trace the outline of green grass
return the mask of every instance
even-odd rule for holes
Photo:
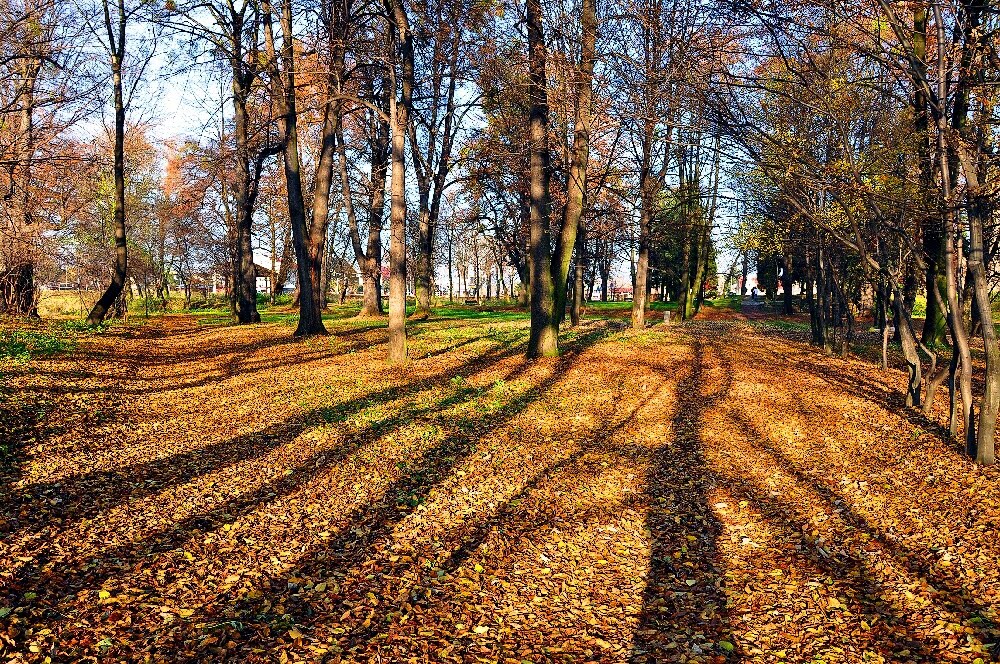
[[[528,312],[507,301],[485,301],[480,305],[466,305],[459,302],[450,303],[444,302],[432,308],[431,320],[453,320],[511,322],[527,320],[529,316]],[[632,301],[589,301],[585,303],[586,317],[593,319],[626,317],[632,308]],[[259,308],[261,321],[265,323],[295,326],[298,321],[298,311],[291,306]],[[194,310],[187,312],[197,317],[202,325],[226,325],[236,323],[228,309],[214,308]],[[330,325],[357,316],[360,310],[360,303],[342,305],[330,305],[323,315],[323,320]],[[738,296],[705,301],[704,307],[739,310],[742,304]],[[677,302],[649,302],[649,309],[656,312],[677,311]],[[408,303],[406,311],[408,317],[416,311],[412,298]],[[410,321],[409,326],[420,326],[424,321]]]
[[[496,309],[489,305],[485,305],[481,307],[453,304],[439,307],[432,309],[432,315],[437,318],[450,319],[477,320],[494,320],[503,321],[525,319],[528,315],[526,311],[514,308],[509,305]],[[408,314],[411,312],[408,307]]]
[[[758,322],[762,325],[784,331],[791,331],[799,332],[811,329],[809,322],[790,321],[778,319],[774,319],[772,320],[762,320]]]
[[[742,297],[735,295],[728,297],[706,300],[704,304],[709,307],[724,309],[731,309],[739,312],[742,308]]]
[[[0,331],[0,360],[6,360],[16,362],[25,362],[35,358],[51,356],[70,349],[76,344],[71,340],[51,333],[38,331],[13,329]]]
[[[585,302],[585,308],[589,314],[594,314],[631,311],[632,301],[611,301],[605,302],[599,301]],[[704,301],[704,306],[714,308],[733,309],[739,311],[741,307],[741,299],[737,296]],[[661,301],[653,301],[648,303],[648,308],[654,311],[676,311],[678,306],[676,301],[665,302]]]

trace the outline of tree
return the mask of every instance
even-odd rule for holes
[[[391,62],[390,69],[393,93],[390,97],[391,158],[390,255],[389,335],[388,360],[392,363],[404,363],[407,358],[407,346],[405,322],[406,314],[406,213],[405,182],[406,166],[405,151],[414,91],[414,63],[413,38],[407,14],[401,0],[385,0],[385,9],[391,37]],[[400,97],[396,96],[398,78]]]
[[[113,123],[113,152],[114,204],[113,208],[114,240],[115,247],[111,281],[86,318],[88,324],[94,326],[101,324],[114,307],[124,307],[120,300],[126,284],[128,251],[126,237],[125,196],[125,152],[126,112],[142,72],[152,55],[152,50],[136,49],[139,60],[135,79],[127,96],[125,90],[126,56],[134,53],[128,49],[127,40],[129,22],[145,7],[143,1],[127,10],[125,0],[100,0],[103,17],[103,33],[98,36],[109,56],[110,62],[114,118]]]
[[[453,164],[452,153],[464,113],[460,111],[457,95],[465,54],[465,33],[481,21],[482,5],[457,0],[443,0],[419,8],[418,24],[420,28],[415,36],[415,51],[425,54],[419,63],[425,76],[421,106],[415,106],[409,117],[408,131],[418,195],[418,218],[416,242],[415,280],[416,316],[425,317],[430,313],[433,273],[434,235],[438,226],[443,196]]]
[[[324,79],[322,110],[322,128],[319,139],[319,154],[313,181],[311,214],[307,215],[299,140],[298,111],[296,96],[296,79],[298,63],[294,42],[292,0],[281,0],[277,19],[282,35],[280,56],[276,47],[273,27],[274,13],[270,1],[262,2],[265,38],[269,58],[273,100],[278,111],[289,215],[298,274],[299,296],[299,321],[294,336],[327,335],[322,319],[322,310],[325,305],[322,283],[322,268],[330,211],[330,196],[335,155],[336,123],[332,76]]]
[[[550,225],[551,202],[550,197],[548,126],[549,118],[546,64],[546,52],[541,3],[534,0],[526,0],[529,65],[529,121],[531,148],[529,164],[530,202],[529,206],[531,273],[531,329],[528,345],[528,357],[557,356],[559,327],[565,314],[568,273],[586,200],[592,112],[591,107],[597,28],[596,3],[591,0],[582,3],[580,55],[579,65],[574,73],[575,83],[572,154],[566,179],[566,198],[561,225],[553,248]]]
[[[230,266],[230,297],[238,323],[246,324],[261,322],[256,306],[256,273],[253,260],[253,220],[256,213],[262,173],[268,160],[284,147],[272,137],[269,101],[265,95],[263,76],[267,62],[264,57],[262,5],[254,0],[212,0],[205,2],[193,0],[185,3],[168,3],[163,22],[179,34],[187,36],[195,42],[208,45],[208,65],[222,71],[230,89],[228,100],[232,106],[232,123],[224,121],[218,140],[218,164],[219,201],[226,218]],[[225,99],[220,107],[220,113],[225,119]]]
[[[51,235],[62,223],[59,214],[60,186],[70,173],[73,153],[65,150],[71,144],[64,139],[65,132],[90,110],[89,84],[84,75],[90,73],[81,47],[83,26],[75,9],[51,0],[26,0],[22,3],[6,2],[0,7],[0,115],[0,168],[6,175],[0,193],[0,313],[22,316],[37,316],[36,295],[39,263],[50,260],[53,249]]]

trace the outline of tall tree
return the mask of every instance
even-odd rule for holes
[[[296,96],[297,71],[299,58],[295,51],[292,0],[282,0],[279,5],[278,23],[282,34],[280,56],[275,43],[273,23],[274,11],[269,1],[264,0],[264,29],[269,59],[274,102],[278,111],[289,215],[298,274],[299,298],[299,320],[294,336],[327,335],[322,319],[322,311],[325,305],[322,274],[330,212],[330,197],[335,159],[337,115],[342,104],[335,98],[333,73],[322,76],[322,93],[318,156],[312,181],[311,210],[307,210],[306,181],[304,177],[300,143],[299,114]],[[342,44],[333,38],[332,14],[328,13],[322,27],[326,37],[325,50],[332,63],[338,56]]]
[[[393,94],[390,98],[391,156],[390,255],[389,278],[390,279],[388,360],[392,363],[402,364],[407,360],[406,315],[406,284],[407,280],[406,243],[406,145],[413,100],[415,77],[413,36],[403,0],[385,0],[385,6],[391,37],[391,74]],[[397,99],[397,86],[400,95]]]
[[[211,62],[222,71],[229,84],[232,109],[231,125],[224,124],[219,137],[221,201],[229,232],[228,243],[230,266],[230,298],[237,321],[244,324],[260,322],[256,304],[256,271],[253,258],[253,223],[257,208],[262,173],[267,161],[282,149],[280,143],[269,138],[270,119],[263,93],[262,76],[267,62],[263,55],[261,4],[255,0],[192,0],[170,4],[163,20],[173,30],[211,46],[210,52],[220,56]],[[225,103],[219,112],[224,114]]]
[[[125,0],[102,0],[101,4],[104,31],[102,40],[110,61],[113,113],[113,163],[114,197],[113,203],[114,255],[110,284],[94,305],[86,319],[89,325],[99,325],[120,301],[126,284],[128,252],[126,238],[125,193],[125,157],[124,150],[126,123],[127,98],[125,93],[123,75],[125,58],[128,52],[126,40],[130,18],[134,17],[141,5],[126,10]]]
[[[544,33],[541,0],[526,0],[526,21],[529,77],[528,82],[529,116],[528,120],[529,166],[529,253],[531,262],[530,333],[527,353],[529,357],[554,356],[558,354],[558,320],[554,320],[556,299],[552,277],[552,253],[550,231],[550,157],[548,141],[549,116],[546,67],[547,49]]]
[[[531,326],[528,347],[529,357],[558,355],[558,338],[560,323],[565,315],[568,273],[586,200],[592,112],[591,106],[597,30],[596,4],[594,0],[582,0],[580,58],[574,73],[574,92],[573,145],[567,177],[567,192],[561,227],[553,248],[550,227],[550,198],[548,127],[548,106],[546,62],[546,46],[540,0],[526,0],[528,43],[531,154],[529,163],[530,207],[531,303]]]
[[[479,5],[458,0],[444,0],[428,4],[421,13],[416,42],[426,54],[421,60],[424,76],[423,101],[409,117],[409,136],[418,196],[418,213],[415,276],[416,316],[423,317],[429,316],[433,283],[434,239],[439,220],[443,195],[453,164],[452,152],[463,115],[456,97],[465,48],[464,34],[479,22]]]

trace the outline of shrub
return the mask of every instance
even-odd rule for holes
[[[212,309],[229,310],[229,302],[226,294],[210,294],[202,299],[192,299],[189,305],[189,310],[199,310]]]

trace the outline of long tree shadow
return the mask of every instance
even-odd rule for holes
[[[3,507],[10,515],[0,527],[0,536],[26,529],[39,529],[49,526],[63,527],[70,522],[94,516],[123,502],[158,493],[173,486],[189,482],[200,476],[258,457],[289,442],[308,428],[324,422],[340,421],[373,405],[412,396],[464,373],[476,370],[514,355],[521,350],[521,344],[511,341],[499,344],[491,351],[470,358],[449,369],[415,381],[370,393],[347,402],[320,407],[302,416],[293,417],[269,426],[263,430],[127,467],[97,471],[52,482],[43,482],[19,488],[16,494],[5,496]],[[41,502],[48,503],[42,511],[31,507]]]
[[[639,404],[615,422],[606,421],[598,429],[598,433],[565,458],[545,466],[525,481],[521,489],[504,503],[498,510],[456,537],[462,544],[453,550],[441,567],[446,572],[453,572],[463,565],[476,550],[480,548],[492,532],[501,527],[513,537],[524,537],[543,528],[551,521],[537,521],[527,524],[519,518],[518,505],[544,482],[561,473],[569,473],[581,476],[586,472],[584,460],[587,455],[593,453],[611,454],[632,460],[648,456],[650,451],[635,445],[617,446],[613,440],[628,426],[635,421],[644,404]]]
[[[916,661],[935,661],[954,644],[930,625],[941,620],[963,624],[968,639],[988,644],[993,639],[995,625],[987,618],[993,610],[988,603],[976,599],[957,577],[947,573],[954,568],[935,569],[926,550],[908,547],[903,539],[891,535],[858,511],[823,478],[837,476],[831,469],[818,465],[819,472],[807,472],[781,449],[782,445],[749,419],[736,405],[722,404],[720,414],[733,425],[749,447],[756,450],[765,468],[785,474],[794,484],[818,498],[823,512],[847,527],[843,537],[822,546],[807,534],[815,530],[814,512],[798,502],[775,497],[779,495],[737,468],[725,474],[711,473],[713,485],[760,511],[767,526],[777,532],[780,539],[796,542],[790,553],[797,559],[796,568],[814,569],[844,591],[846,616],[860,626],[864,618],[868,627],[856,631],[850,642],[859,649],[870,648],[889,658],[907,650]],[[883,408],[894,398],[854,377],[839,374],[828,369],[794,361],[790,364],[810,374],[817,373],[839,390]],[[928,590],[933,600],[933,611],[916,610],[906,584]],[[820,655],[808,652],[809,647],[825,643],[826,639],[812,641],[794,637],[786,627],[787,646],[796,649],[803,658]],[[830,630],[847,631],[840,618],[833,618],[825,605],[813,607],[814,612],[823,616]],[[785,403],[789,413],[797,412],[811,422],[815,416],[815,404]],[[886,580],[887,559],[897,566],[898,580]],[[724,357],[720,344],[712,343],[714,352]],[[940,616],[941,609],[951,615]]]
[[[478,391],[460,386],[445,398],[428,406],[407,410],[359,429],[333,449],[318,450],[276,479],[268,480],[254,490],[234,496],[210,508],[160,527],[131,542],[101,547],[73,562],[57,551],[42,551],[32,560],[16,569],[6,591],[8,599],[18,605],[29,589],[42,602],[55,603],[62,596],[93,587],[137,567],[155,565],[159,556],[209,532],[214,532],[267,504],[301,489],[359,448],[383,438],[408,420],[428,416],[469,399]],[[400,502],[399,496],[422,496],[475,447],[480,427],[510,419],[540,397],[559,376],[555,371],[552,377],[507,404],[498,411],[484,414],[477,420],[466,422],[423,456],[374,503],[361,505],[351,514],[341,535],[311,553],[319,558],[304,565],[322,563],[327,556],[340,560],[341,567],[358,564],[368,555],[366,551],[377,538],[386,536],[392,526],[412,510],[411,500]],[[318,408],[299,420],[284,422],[246,437],[237,437],[228,448],[241,455],[240,449],[261,443],[270,449],[291,441],[304,431],[308,422],[324,421],[329,414]],[[419,382],[429,388],[478,366],[489,365],[519,349],[520,343],[502,345],[495,352],[479,356],[444,373]],[[560,362],[569,364],[580,351],[604,337],[606,330],[596,329],[578,341]],[[391,395],[420,391],[415,384],[389,390]],[[505,380],[512,380],[527,367],[522,362],[510,372]],[[202,613],[209,620],[220,606],[214,604]],[[372,394],[353,407],[358,411],[373,400]],[[67,618],[61,613],[44,612],[53,621]],[[86,486],[82,495],[93,497],[94,487]],[[100,486],[105,487],[116,481],[106,477]],[[172,466],[159,467],[161,472]]]
[[[235,377],[273,370],[314,361],[323,358],[361,352],[382,343],[381,339],[365,340],[353,340],[334,349],[320,348],[281,358],[250,360],[254,355],[266,349],[287,345],[291,346],[300,342],[290,337],[274,343],[252,344],[244,350],[236,351],[220,348],[194,354],[182,352],[172,360],[148,360],[130,365],[150,369],[158,367],[179,366],[195,363],[198,367],[194,372],[172,376],[170,381],[156,380],[159,384],[142,387],[117,387],[115,391],[121,396],[142,396],[191,389],[220,382]],[[113,373],[101,373],[91,370],[70,369],[59,371],[42,371],[50,378],[61,381],[87,379],[102,383],[93,387],[84,387],[77,385],[63,385],[22,388],[26,391],[36,391],[49,393],[104,394],[108,391],[107,382],[118,380],[134,380],[132,376]]]
[[[709,505],[713,482],[705,457],[701,421],[706,411],[717,406],[728,394],[732,378],[725,356],[706,344],[696,332],[692,342],[693,356],[689,372],[677,385],[677,399],[672,418],[672,439],[654,452],[647,479],[647,525],[651,539],[649,568],[640,620],[635,632],[631,662],[638,664],[670,661],[710,654],[738,661],[741,657],[732,640],[724,584],[724,572],[717,543],[723,527]],[[708,367],[709,350],[720,365]],[[716,380],[709,372],[722,372]]]
[[[40,594],[42,601],[56,600],[59,595],[98,585],[138,565],[155,563],[159,555],[174,550],[193,539],[218,530],[249,514],[265,504],[295,492],[335,466],[364,445],[377,441],[407,421],[432,414],[460,403],[477,393],[473,389],[459,387],[443,398],[425,407],[408,409],[362,427],[336,446],[312,452],[303,460],[274,479],[265,481],[255,489],[229,498],[214,506],[154,529],[136,540],[120,544],[99,546],[85,557],[68,560],[63,552],[42,545],[30,560],[13,569],[13,579],[4,589],[13,602],[26,591],[43,590]],[[300,419],[275,424],[262,431],[232,439],[232,449],[248,448],[263,453],[255,444],[264,443],[270,450],[289,443],[306,430],[308,424],[324,420],[328,414],[320,407]],[[359,412],[371,401],[365,399],[352,406]]]
[[[341,520],[343,524],[336,535],[307,547],[295,568],[259,581],[263,593],[254,599],[234,597],[228,593],[221,594],[190,619],[193,625],[209,623],[219,639],[226,638],[241,643],[243,648],[274,652],[285,633],[274,626],[297,624],[306,629],[320,625],[330,628],[332,619],[342,635],[342,647],[347,650],[362,648],[391,616],[364,612],[357,599],[384,593],[380,585],[384,579],[396,577],[410,563],[379,560],[379,568],[369,575],[357,572],[372,567],[377,555],[387,547],[394,528],[421,505],[430,493],[476,450],[481,436],[502,426],[544,397],[585,350],[606,336],[607,326],[589,330],[573,343],[551,368],[548,376],[500,405],[470,417],[440,419],[438,423],[445,431],[440,442],[403,467],[400,477],[378,492],[377,496],[359,505]],[[288,585],[287,578],[343,578],[354,571],[352,585],[326,595],[321,614],[314,609],[307,595]],[[521,362],[502,377],[501,384],[516,380],[532,365]],[[461,399],[469,400],[481,393],[464,387]],[[439,412],[458,401],[434,405],[428,412]],[[191,638],[190,634],[178,633],[175,638]],[[272,607],[281,607],[284,613],[276,614]]]
[[[0,500],[2,500],[4,489],[16,482],[21,475],[25,464],[29,461],[28,448],[46,439],[51,434],[46,422],[48,414],[56,407],[52,400],[39,395],[29,394],[19,391],[15,393],[5,383],[5,378],[0,374]],[[0,535],[3,531],[4,523],[0,520]]]
[[[803,536],[811,527],[811,515],[793,504],[776,500],[762,487],[747,479],[730,477],[723,481],[735,495],[754,503],[768,518],[768,522],[791,536],[803,541],[802,551],[810,552],[809,559],[812,564],[828,573],[839,582],[855,588],[853,612],[868,617],[871,625],[880,624],[868,632],[866,640],[885,655],[907,648],[929,662],[939,654],[926,632],[912,622],[912,616],[906,607],[892,604],[883,599],[887,590],[885,582],[877,579],[870,569],[869,559],[875,546],[888,559],[894,559],[915,581],[934,589],[934,605],[947,611],[983,644],[991,641],[993,625],[983,617],[992,613],[987,603],[976,600],[968,589],[953,577],[933,568],[927,561],[927,552],[906,547],[899,538],[888,538],[884,532],[852,507],[849,502],[820,480],[805,473],[762,431],[741,413],[728,409],[727,415],[741,431],[741,435],[754,443],[776,468],[820,498],[825,509],[858,535],[859,541],[842,540],[836,543],[836,555],[825,555]]]
[[[903,390],[883,391],[869,381],[860,378],[848,371],[835,371],[831,368],[816,362],[800,361],[793,363],[794,367],[811,374],[855,397],[871,402],[888,413],[905,418],[912,426],[927,429],[948,446],[960,454],[965,450],[961,436],[953,437],[947,428],[936,419],[923,414],[919,409],[906,406]],[[936,403],[947,402],[947,391],[937,390]]]

